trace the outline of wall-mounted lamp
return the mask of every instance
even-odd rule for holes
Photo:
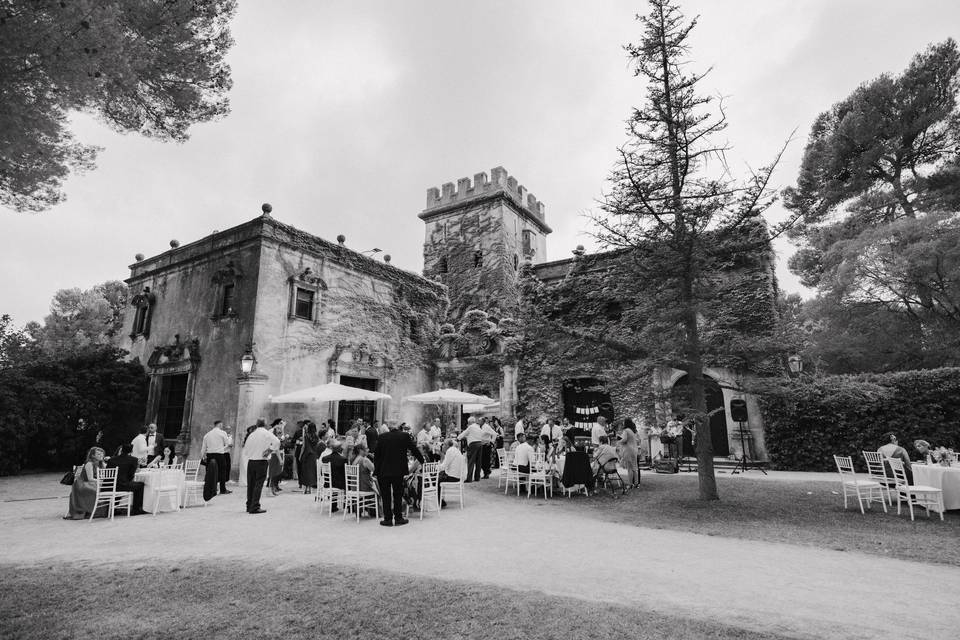
[[[248,346],[247,350],[242,357],[240,361],[241,371],[244,376],[248,376],[252,373],[255,363],[255,359],[252,353],[252,344]]]

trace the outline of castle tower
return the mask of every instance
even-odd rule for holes
[[[460,178],[456,186],[452,183],[428,189],[426,207],[419,215],[426,225],[424,251],[424,277],[442,282],[448,287],[450,300],[449,318],[456,323],[469,309],[497,310],[504,316],[513,316],[518,304],[517,284],[520,268],[526,260],[536,264],[546,261],[545,238],[552,231],[545,221],[545,206],[502,167],[495,167],[488,178],[486,173],[475,174],[474,178]]]

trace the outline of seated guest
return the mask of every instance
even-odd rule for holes
[[[139,515],[145,513],[142,508],[145,483],[133,480],[139,466],[139,460],[132,455],[133,448],[132,444],[122,444],[121,449],[121,455],[112,457],[105,463],[107,468],[116,467],[118,470],[116,487],[118,491],[128,491],[133,493],[131,515]]]
[[[174,454],[174,450],[169,446],[164,446],[162,455],[153,458],[147,466],[153,468],[157,468],[163,466],[170,466],[176,462],[176,457]],[[131,449],[132,451],[132,444]]]
[[[595,474],[607,464],[611,462],[616,462],[618,458],[615,448],[609,444],[609,439],[606,435],[599,438],[599,445],[594,452],[593,462],[592,467]]]
[[[84,465],[75,478],[74,482],[71,486],[71,492],[69,500],[69,510],[64,519],[82,520],[90,516],[93,511],[96,500],[98,471],[103,468],[105,453],[101,447],[92,447],[88,451]]]
[[[331,486],[345,492],[345,467],[347,460],[343,453],[343,445],[338,441],[332,441],[330,448],[330,453],[323,459],[331,465]],[[335,501],[330,511],[334,512],[339,509]]]
[[[913,478],[910,458],[908,453],[903,447],[899,446],[895,433],[891,432],[884,435],[888,440],[887,444],[882,445],[878,450],[885,458],[896,458],[902,460],[907,481],[909,484],[913,484]]]
[[[534,450],[532,446],[526,442],[526,438],[525,433],[521,432],[516,434],[517,446],[515,450],[514,463],[519,473],[524,474],[529,474],[531,465],[534,458]]]
[[[403,490],[402,499],[412,508],[417,510],[420,506],[420,502],[422,494],[422,476],[421,472],[422,466],[420,462],[412,455],[408,452],[408,472],[403,481]]]
[[[927,459],[930,455],[931,445],[925,440],[919,439],[914,442],[914,447],[918,453],[921,459]]]
[[[443,459],[439,467],[438,494],[440,498],[441,508],[446,506],[446,502],[442,500],[442,483],[455,482],[459,482],[461,478],[464,478],[467,471],[466,464],[466,459],[460,451],[457,441],[453,439],[448,439],[444,444],[444,452]]]
[[[368,448],[366,442],[356,443],[354,450],[354,464],[358,466],[359,482],[358,487],[359,491],[366,492],[374,492],[379,496],[379,484],[373,480],[375,465],[369,458]],[[371,518],[376,516],[376,507],[367,507],[367,513]]]

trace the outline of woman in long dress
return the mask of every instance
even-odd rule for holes
[[[304,493],[309,494],[317,488],[317,466],[318,448],[320,444],[316,426],[313,422],[308,422],[303,437],[300,456],[301,468],[300,482],[304,487]]]
[[[75,478],[71,491],[69,502],[69,510],[64,519],[82,520],[89,517],[94,508],[96,502],[98,470],[104,467],[105,451],[99,447],[91,447],[88,451],[85,462],[80,472]]]
[[[624,424],[619,442],[620,452],[620,464],[627,472],[627,485],[632,488],[639,486],[638,451],[638,439],[636,426],[631,418],[626,418]]]

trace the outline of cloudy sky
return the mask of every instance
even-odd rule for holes
[[[555,231],[548,239],[547,259],[565,258],[578,243],[594,248],[584,214],[595,207],[624,136],[623,121],[645,92],[628,67],[621,45],[640,39],[634,14],[647,11],[640,0],[384,1],[243,0],[234,22],[232,114],[220,121],[197,126],[186,144],[165,144],[111,132],[91,118],[78,114],[74,128],[82,141],[104,147],[95,171],[69,179],[66,203],[38,215],[2,210],[4,232],[0,241],[0,313],[10,313],[17,324],[43,319],[55,290],[125,278],[137,252],[152,256],[167,249],[172,238],[186,243],[258,216],[262,202],[272,203],[275,218],[331,240],[344,233],[348,246],[361,251],[377,247],[392,255],[394,265],[419,273],[422,267],[423,224],[416,216],[424,207],[426,189],[502,165],[546,205],[547,221]],[[812,119],[861,83],[887,71],[898,72],[928,43],[960,35],[960,1],[929,0],[919,3],[884,0],[682,0],[687,16],[701,15],[692,39],[694,68],[714,67],[702,88],[726,99],[733,170],[765,165],[794,130],[798,131],[774,178],[779,187],[793,182]],[[785,267],[792,248],[778,244],[782,288],[804,293]]]

